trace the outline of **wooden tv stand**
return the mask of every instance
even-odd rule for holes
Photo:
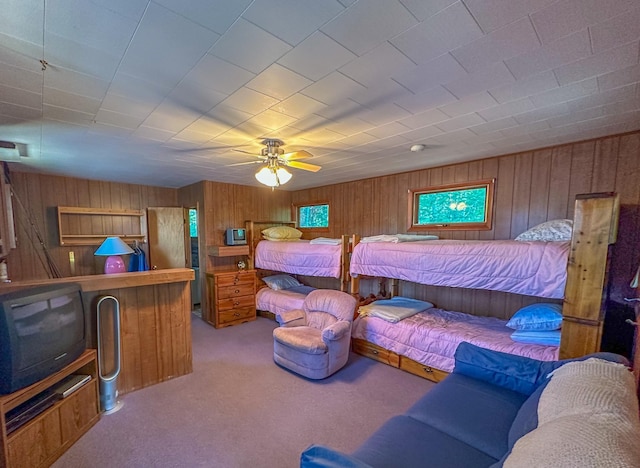
[[[87,350],[78,359],[58,372],[30,386],[8,395],[0,396],[0,439],[1,443],[0,460],[0,468],[29,467],[49,466],[91,427],[100,419],[96,350]],[[72,374],[83,374],[91,376],[91,380],[65,398],[58,400],[50,407],[7,436],[5,416],[9,411],[46,390],[57,386],[63,379]]]

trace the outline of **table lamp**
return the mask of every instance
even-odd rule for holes
[[[104,274],[123,273],[127,271],[126,266],[120,255],[130,254],[134,252],[127,244],[118,237],[107,237],[97,250],[94,255],[101,256],[107,256],[105,263]]]

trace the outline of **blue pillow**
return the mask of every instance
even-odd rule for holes
[[[539,330],[544,331],[560,329],[562,322],[562,305],[551,303],[536,303],[522,308],[509,320],[506,326],[516,330]]]
[[[516,330],[511,335],[511,339],[517,342],[529,344],[535,344],[553,346],[559,346],[561,338],[561,330]]]

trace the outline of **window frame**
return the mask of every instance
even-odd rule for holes
[[[492,228],[494,205],[495,183],[496,178],[474,181],[443,185],[417,189],[412,190],[408,190],[408,216],[409,224],[408,231],[445,230],[491,230]],[[486,188],[485,209],[485,219],[483,222],[465,223],[447,223],[417,224],[418,207],[418,197],[423,194],[443,192],[454,192],[476,188]]]
[[[317,201],[313,202],[296,203],[292,204],[292,217],[295,221],[297,229],[304,231],[308,231],[327,232],[330,230],[331,222],[331,214],[332,212],[330,204],[328,201]],[[320,205],[327,205],[328,209],[327,227],[300,227],[300,208],[312,206],[318,206]]]

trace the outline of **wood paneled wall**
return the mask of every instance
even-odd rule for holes
[[[495,209],[493,230],[488,231],[424,231],[444,238],[459,239],[511,239],[532,226],[551,219],[572,218],[575,194],[614,191],[620,193],[622,209],[618,241],[613,250],[611,297],[616,301],[631,293],[628,286],[640,259],[640,132],[608,137],[516,154],[380,177],[293,192],[292,203],[302,203],[328,199],[330,206],[330,237],[355,233],[362,236],[407,232],[407,190],[496,177]],[[401,283],[400,294],[432,301],[441,307],[478,314],[508,317],[520,307],[538,299],[487,291],[432,287]],[[378,283],[364,282],[362,290],[366,294],[377,291]]]
[[[36,227],[41,234],[44,244],[64,277],[71,276],[69,252],[75,253],[75,276],[98,274],[103,272],[104,264],[104,257],[95,257],[94,253],[98,246],[59,246],[56,206],[63,206],[123,209],[145,209],[149,206],[177,206],[177,189],[166,188],[99,181],[11,171],[11,183],[16,196],[13,200],[14,215],[18,245],[16,249],[11,251],[7,260],[9,276],[13,281],[48,278],[47,271],[43,265],[46,261],[43,252],[43,248],[35,232]],[[109,227],[97,226],[98,232],[107,232]],[[142,245],[143,249],[148,253],[146,245]]]
[[[227,228],[245,227],[245,220],[269,220],[286,221],[290,219],[291,192],[279,190],[272,190],[266,187],[254,187],[208,181],[203,181],[177,190],[179,203],[186,207],[193,207],[198,206],[199,257],[201,294],[201,306],[204,310],[208,305],[208,296],[206,292],[206,272],[223,269],[234,269],[237,262],[241,257],[214,257],[207,255],[207,246],[218,245],[224,245],[224,233]]]

